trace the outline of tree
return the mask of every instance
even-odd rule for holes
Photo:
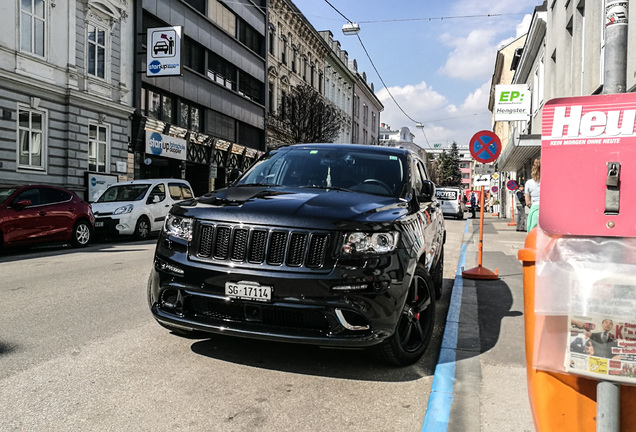
[[[279,110],[269,115],[268,122],[268,131],[271,142],[275,147],[298,143],[323,143],[334,142],[339,135],[344,119],[339,110],[309,85],[301,84],[295,88],[291,94],[284,96],[279,106]]]
[[[462,177],[460,168],[459,153],[457,145],[454,141],[448,153],[445,149],[438,159],[439,169],[439,181],[441,186],[461,186],[462,182]]]

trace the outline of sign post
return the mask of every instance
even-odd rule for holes
[[[514,180],[510,180],[506,183],[506,188],[513,193],[511,193],[511,209],[512,221],[507,224],[509,226],[516,226],[514,210],[515,208],[515,203],[514,194],[517,189],[518,189],[518,185],[516,181]]]
[[[501,142],[498,136],[490,131],[483,130],[475,134],[470,140],[469,149],[471,154],[476,161],[485,164],[495,161],[499,156],[501,152]],[[482,266],[483,248],[483,231],[484,209],[484,187],[482,184],[480,196],[480,221],[478,251],[478,266],[462,272],[462,277],[469,279],[476,279],[493,280],[498,279],[498,268],[494,272]]]

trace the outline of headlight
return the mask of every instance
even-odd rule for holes
[[[346,254],[375,253],[386,253],[395,250],[399,237],[399,233],[394,231],[389,232],[379,233],[373,233],[355,232],[346,234],[342,250]]]
[[[177,216],[168,213],[164,225],[164,232],[169,235],[174,237],[188,241],[188,242],[192,240],[193,223],[193,219],[185,217]]]
[[[124,214],[132,212],[134,206],[131,204],[117,208],[113,214],[115,215]]]

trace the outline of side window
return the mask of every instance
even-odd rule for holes
[[[182,186],[182,193],[183,199],[189,199],[194,197],[192,190],[188,187],[186,186]]]
[[[182,194],[181,185],[180,185],[176,183],[169,183],[168,187],[171,198],[175,200],[179,200],[183,199]]]
[[[423,176],[418,162],[413,160],[412,165],[413,183],[415,192],[418,196],[420,194],[422,189],[424,177]]]
[[[165,200],[166,196],[165,187],[163,184],[157,184],[152,190],[148,198],[147,203],[150,204],[160,202],[164,200]],[[156,198],[154,197],[158,197],[158,199]]]
[[[35,188],[26,190],[21,193],[14,199],[13,203],[15,204],[20,201],[26,200],[30,200],[33,207],[41,204],[40,195],[40,190]]]
[[[40,196],[41,204],[53,204],[58,203],[67,202],[71,200],[71,195],[66,192],[56,189],[52,189],[46,188],[40,190]]]

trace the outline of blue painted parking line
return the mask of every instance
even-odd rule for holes
[[[429,432],[447,431],[450,416],[450,412],[454,397],[454,387],[456,367],[456,361],[457,339],[463,287],[462,269],[465,265],[467,245],[462,243],[462,246],[451,296],[447,318],[438,361],[435,371],[422,431]],[[469,220],[466,220],[464,233],[467,233]]]

